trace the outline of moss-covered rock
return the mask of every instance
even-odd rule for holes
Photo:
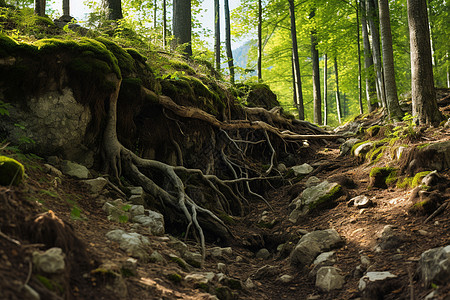
[[[394,183],[397,179],[396,174],[397,176],[397,171],[395,168],[389,167],[376,167],[372,168],[369,175],[370,177],[370,186],[375,187],[383,188],[387,188],[388,185]]]
[[[13,185],[17,185],[21,183],[23,179],[24,175],[24,166],[19,162],[11,158],[4,156],[0,156],[0,185],[7,186],[11,184]]]

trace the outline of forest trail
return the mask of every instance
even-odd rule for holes
[[[129,222],[121,223],[109,221],[103,208],[105,203],[124,196],[107,186],[100,195],[93,195],[83,183],[65,176],[59,179],[38,160],[30,160],[26,190],[0,187],[0,219],[11,228],[23,228],[23,220],[30,222],[39,211],[52,210],[57,218],[71,224],[76,237],[86,246],[91,265],[98,267],[90,272],[84,272],[82,266],[72,272],[70,281],[71,299],[217,299],[320,299],[355,299],[361,296],[357,285],[366,268],[372,271],[387,271],[397,276],[397,285],[386,292],[383,299],[410,299],[412,293],[416,299],[423,299],[431,290],[415,275],[420,255],[428,249],[448,245],[450,241],[450,212],[449,208],[425,224],[427,216],[410,214],[412,188],[370,188],[369,172],[374,165],[352,156],[340,156],[339,144],[328,141],[326,146],[315,146],[305,159],[315,170],[300,181],[277,187],[270,187],[264,195],[273,209],[260,200],[250,200],[247,214],[243,217],[232,217],[228,224],[235,238],[228,245],[207,243],[207,255],[202,269],[186,265],[173,257],[181,252],[200,253],[199,244],[191,239],[184,243],[167,235],[157,236],[147,234]],[[332,265],[340,269],[345,279],[343,288],[326,293],[320,293],[315,286],[313,277],[308,276],[314,265],[300,269],[291,265],[289,255],[299,239],[307,233],[327,229],[335,229],[346,243],[335,250]],[[30,256],[40,245],[26,244],[28,232],[22,232],[22,236],[16,234],[12,238],[2,232],[0,247],[0,288],[8,299],[23,299],[13,292],[16,287],[28,283],[41,293],[50,288],[31,274]],[[343,193],[336,201],[334,207],[317,210],[301,218],[294,224],[287,219],[292,210],[291,201],[305,189],[305,183],[313,176],[325,180],[337,182],[343,186]],[[119,244],[108,239],[105,234],[117,228],[130,233],[136,231],[149,238],[151,252],[158,252],[161,258],[154,258],[147,262],[139,261],[131,273],[124,272],[124,263],[129,257]],[[400,241],[393,249],[376,250],[378,236],[386,225],[393,225]],[[450,131],[443,127],[424,132],[420,141],[409,142],[409,146],[426,141],[430,143],[450,140]],[[373,203],[371,207],[357,208],[349,203],[350,198],[366,195]],[[432,299],[448,299],[450,288],[448,283],[440,289],[439,297]],[[444,187],[442,194],[447,202],[450,197],[450,189]],[[450,178],[449,169],[440,174],[448,184]],[[391,158],[387,155],[375,165],[384,165]],[[45,299],[58,299],[57,292],[48,294]],[[66,260],[77,261],[77,257],[71,257]]]

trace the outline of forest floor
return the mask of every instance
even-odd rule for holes
[[[315,212],[293,224],[287,219],[291,210],[288,205],[304,188],[305,178],[299,183],[269,190],[265,196],[273,208],[272,212],[263,201],[252,200],[246,217],[234,217],[235,222],[230,227],[236,238],[231,244],[232,254],[216,258],[207,255],[204,267],[195,272],[217,272],[217,263],[224,263],[227,268],[227,275],[244,283],[248,278],[252,278],[253,288],[244,287],[234,291],[238,299],[354,299],[360,297],[358,289],[359,277],[353,277],[355,268],[361,264],[360,258],[362,254],[369,256],[374,271],[389,271],[399,277],[401,287],[384,296],[384,299],[422,299],[431,291],[415,276],[419,255],[429,249],[450,244],[450,208],[424,225],[425,215],[413,215],[408,212],[411,190],[392,187],[386,189],[369,188],[369,172],[373,166],[366,162],[362,163],[352,156],[339,156],[339,144],[330,143],[324,147],[314,149],[305,160],[316,169],[313,175],[322,180],[326,179],[355,184],[347,186],[345,195],[338,199],[336,207]],[[41,160],[33,160],[28,163],[26,184],[16,187],[0,187],[0,221],[2,230],[0,242],[0,299],[21,299],[16,288],[28,282],[34,287],[40,285],[31,271],[30,257],[40,246],[31,243],[23,224],[30,221],[39,213],[52,210],[57,217],[71,224],[78,239],[85,244],[92,264],[123,261],[128,257],[117,244],[108,240],[104,234],[114,229],[132,230],[131,224],[108,221],[106,213],[102,210],[103,202],[89,194],[88,189],[77,180],[65,177],[60,181],[45,172]],[[309,269],[298,270],[290,265],[288,256],[277,252],[278,241],[287,235],[299,237],[302,232],[333,228],[345,239],[345,246],[335,250],[337,259],[335,264],[345,275],[346,281],[343,289],[320,295],[315,287],[313,279],[308,278]],[[213,299],[210,294],[186,281],[174,282],[168,279],[168,275],[176,273],[183,277],[189,273],[174,262],[162,263],[139,263],[136,276],[126,277],[127,295],[123,299]],[[82,271],[73,271],[69,299],[118,299],[117,293],[105,277],[103,282]],[[399,249],[375,251],[376,237],[385,225],[395,225],[405,238]],[[450,131],[441,128],[426,131],[419,141],[409,142],[410,146],[416,143],[444,141],[450,139]],[[164,255],[173,252],[166,238],[148,235],[153,249]],[[349,198],[364,194],[375,202],[375,207],[359,209],[347,205]],[[266,265],[278,267],[278,274],[257,279],[253,278],[256,271]],[[267,248],[272,255],[266,260],[255,258],[255,240],[265,241],[259,246]],[[274,228],[263,228],[257,225],[263,215],[275,222]],[[292,275],[293,279],[289,284],[276,281],[277,277],[284,274]],[[82,220],[73,220],[74,200],[81,211]],[[113,191],[107,191],[103,197],[114,199],[120,196]],[[450,285],[441,289],[442,297],[450,295]],[[188,248],[198,251],[198,244],[188,240]],[[440,174],[450,180],[450,169]],[[445,199],[450,199],[450,188],[445,190]],[[387,161],[380,161],[376,165],[383,165]],[[207,248],[217,246],[208,243]]]

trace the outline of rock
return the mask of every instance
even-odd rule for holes
[[[350,201],[353,202],[353,205],[358,208],[366,208],[372,206],[373,203],[372,202],[368,197],[364,195],[359,195],[361,196],[357,196],[351,199]]]
[[[194,267],[199,268],[202,266],[202,254],[193,252],[187,251],[183,254],[183,259],[190,265]]]
[[[263,248],[264,249],[260,249],[256,254],[256,258],[262,259],[265,260],[269,258],[271,254],[270,253],[267,249]]]
[[[49,249],[44,252],[38,251],[33,252],[32,259],[34,267],[41,272],[52,274],[62,273],[65,268],[65,262],[64,260],[65,256],[61,248],[54,247]]]
[[[320,179],[314,176],[310,176],[312,177],[309,177],[305,183],[305,187],[312,187],[318,185],[321,181]]]
[[[132,204],[137,205],[144,205],[145,203],[145,201],[142,195],[131,195],[128,199]]]
[[[190,269],[190,268],[184,259],[181,258],[174,254],[169,254],[169,257],[170,261],[174,262],[179,266],[186,271],[189,271]]]
[[[107,179],[106,179],[102,177],[98,177],[98,178],[87,180],[82,181],[85,185],[89,187],[89,190],[92,194],[97,195],[102,191],[107,184],[108,183]]]
[[[187,250],[188,252],[188,246],[183,242],[176,238],[172,236],[170,236],[170,240],[168,244],[169,247],[175,250],[176,250],[182,257]]]
[[[336,262],[336,258],[334,250],[329,252],[326,252],[319,254],[313,262],[314,267],[312,269],[309,274],[308,273],[309,278],[314,279],[316,278],[317,271],[322,267],[327,266],[331,266]]]
[[[114,262],[108,261],[101,265],[96,269],[91,271],[91,275],[95,278],[97,282],[101,282],[105,284],[106,289],[112,291],[115,299],[128,299],[128,294],[127,285],[124,278],[121,274],[121,267]]]
[[[249,277],[244,283],[244,287],[247,289],[252,289],[256,286],[255,285],[251,279]]]
[[[133,195],[141,195],[141,197],[144,193],[144,191],[142,187],[140,186],[131,186],[133,187],[129,187],[130,194]]]
[[[335,229],[329,229],[325,230],[321,230],[312,232],[307,234],[301,238],[295,247],[290,256],[290,261],[291,265],[302,267],[306,266],[312,263],[319,253],[331,250],[343,246],[344,242]]]
[[[428,250],[421,254],[418,268],[421,279],[424,281],[427,287],[432,283],[440,285],[444,285],[450,282],[450,245],[443,247],[435,248]]]
[[[78,179],[87,179],[89,176],[89,170],[84,166],[70,161],[64,160],[62,163],[62,172],[66,175],[68,175],[74,177]]]
[[[378,240],[379,242],[378,246],[383,250],[392,249],[399,247],[404,241],[405,240],[402,236],[401,237],[397,231],[395,226],[391,225],[386,225],[380,233],[378,234],[379,236]]]
[[[138,223],[142,226],[148,228],[151,235],[163,235],[165,230],[164,229],[164,219],[163,215],[157,212],[149,210],[146,210],[145,212],[149,215],[142,215],[134,216],[132,219],[133,222]]]
[[[442,142],[434,143],[419,150],[415,157],[416,164],[410,165],[408,172],[411,173],[415,173],[416,169],[422,168],[440,171],[450,168],[450,141],[446,141]]]
[[[345,277],[340,274],[341,270],[335,267],[325,266],[327,267],[322,267],[317,271],[316,280],[315,284],[317,288],[323,292],[329,292],[333,290],[340,289],[342,288],[345,282]]]
[[[163,256],[157,251],[153,251],[151,255],[150,256],[149,261],[155,263],[160,263],[165,264],[167,263]]]
[[[232,254],[232,248],[230,247],[220,248],[222,247],[212,247],[208,252],[210,256],[217,258],[221,258],[225,255],[231,256]]]
[[[133,276],[137,275],[137,259],[131,258],[127,258],[127,260],[123,261],[121,267],[121,273],[124,274],[128,274]]]
[[[133,257],[137,258],[145,262],[149,260],[149,256],[148,252],[150,243],[147,237],[141,235],[137,233],[128,233],[120,229],[116,229],[107,233],[106,236],[109,240],[119,243],[119,247],[129,255]]]
[[[359,290],[362,292],[363,299],[367,299],[372,300],[380,299],[378,295],[385,295],[396,288],[398,286],[398,282],[396,280],[397,276],[388,272],[367,272],[366,275],[361,278],[358,285]]]
[[[215,276],[214,273],[210,272],[206,272],[202,273],[191,273],[185,276],[184,280],[188,282],[191,282],[199,284],[207,284],[214,279]]]
[[[441,179],[441,178],[436,170],[434,170],[422,178],[421,184],[427,186],[431,187],[436,185]]]
[[[365,154],[369,152],[372,148],[373,147],[373,143],[371,142],[367,142],[360,145],[355,149],[353,154],[355,157],[359,157],[363,158]]]
[[[132,205],[129,211],[131,215],[132,218],[136,216],[143,215],[145,215],[145,209],[143,205]]]
[[[291,204],[296,206],[289,216],[289,220],[293,223],[296,223],[299,217],[305,215],[311,211],[311,210],[321,206],[329,205],[332,201],[336,199],[341,191],[341,186],[336,183],[331,183],[325,180],[321,183],[315,186],[307,188],[300,194],[300,196],[293,200]]]
[[[126,210],[128,210],[127,206],[123,203],[121,199],[117,199],[113,201],[109,201],[105,202],[102,208],[106,213],[108,216],[108,220],[118,222],[124,223],[130,220],[131,218],[131,214]]]
[[[357,138],[351,138],[344,142],[340,147],[340,155],[343,156],[351,153],[350,152],[350,151],[355,144],[361,141]]]
[[[277,167],[277,170],[282,173],[286,173],[288,171],[286,165],[283,163],[279,163]]]
[[[265,278],[273,277],[279,274],[280,271],[278,267],[267,265],[265,265],[257,270],[253,276],[254,279],[259,280]]]
[[[63,175],[63,174],[60,170],[53,166],[49,164],[45,164],[43,165],[47,173],[61,178]]]
[[[218,263],[217,266],[218,271],[225,274],[227,273],[227,268],[226,264],[222,263]]]
[[[25,172],[24,167],[21,163],[14,159],[4,156],[0,156],[0,185],[6,186],[13,185],[17,185],[21,183]]]
[[[306,163],[304,163],[304,164],[291,167],[294,172],[295,176],[303,176],[308,174],[312,172],[313,171],[313,167]]]
[[[361,259],[361,265],[365,268],[367,269],[370,265],[371,263],[371,261],[369,257],[365,255],[361,255],[360,261]]]
[[[396,150],[395,153],[395,157],[397,160],[401,160],[400,159],[402,156],[404,152],[407,148],[403,146],[399,146]]]
[[[344,137],[346,134],[353,135],[359,132],[362,126],[359,122],[353,121],[347,123],[335,128],[333,131],[337,133],[344,133]]]

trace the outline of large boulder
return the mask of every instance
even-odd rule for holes
[[[444,285],[450,282],[450,245],[448,245],[444,247],[435,248],[425,251],[421,256],[419,262],[419,274],[427,287],[431,282],[440,285]]]
[[[291,222],[296,223],[299,217],[305,215],[315,208],[322,206],[326,206],[332,203],[340,194],[341,190],[341,186],[337,183],[331,183],[325,180],[321,183],[315,186],[310,187],[305,189],[297,198],[292,201],[291,205],[296,207],[294,209],[290,214],[289,219]]]
[[[416,170],[421,169],[434,170],[441,171],[450,168],[450,141],[443,141],[445,142],[434,143],[428,146],[424,147],[417,151],[409,165],[408,169],[409,173],[416,173]]]

